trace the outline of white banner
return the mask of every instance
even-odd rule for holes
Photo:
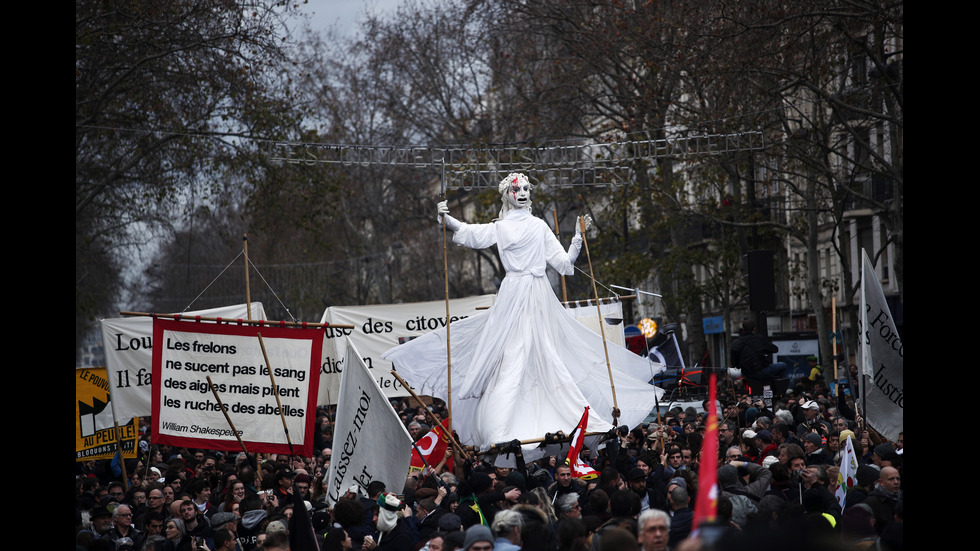
[[[102,335],[112,399],[114,418],[120,424],[128,423],[133,417],[147,416],[151,414],[152,391],[151,387],[152,343],[153,318],[147,316],[101,319]],[[213,318],[245,319],[249,316],[245,304],[188,312],[181,314],[188,319],[197,316]],[[252,303],[252,319],[265,320],[265,312],[262,303]]]
[[[903,430],[904,414],[904,373],[903,346],[873,266],[867,252],[862,249],[863,257],[860,327],[859,334],[861,355],[860,362],[861,373],[865,376],[864,401],[867,405],[863,416],[869,425],[889,440],[896,441]]]
[[[406,428],[377,383],[375,374],[371,373],[352,341],[344,338],[347,349],[345,359],[346,369],[342,370],[340,393],[335,422],[333,446],[333,458],[325,479],[327,487],[327,501],[331,506],[352,486],[357,486],[362,496],[367,497],[366,487],[374,480],[380,480],[389,488],[401,488],[408,475],[412,451],[412,439]]]
[[[153,399],[154,442],[181,447],[232,450],[242,449],[239,438],[250,452],[312,455],[319,365],[323,340],[321,329],[266,327],[166,320],[158,318],[154,320]]]
[[[568,305],[567,310],[575,319],[596,333],[601,335],[603,330],[607,341],[625,348],[625,342],[622,303],[617,300],[612,302],[599,304],[604,328],[600,330],[599,321],[599,314],[594,303],[583,301]]]
[[[445,326],[446,322],[446,302],[442,300],[416,303],[358,306],[336,306],[327,308],[320,322],[341,325],[353,325],[354,329],[326,328],[322,362],[318,405],[328,405],[338,403],[341,375],[344,369],[346,353],[345,337],[349,338],[361,354],[361,358],[387,398],[411,395],[390,373],[392,366],[391,362],[380,357],[384,352],[406,341]],[[449,300],[450,321],[465,318],[482,312],[493,304],[495,294]]]

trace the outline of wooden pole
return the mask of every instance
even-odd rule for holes
[[[613,425],[617,425],[620,414],[615,389],[604,328],[604,322],[601,313],[601,307],[598,294],[586,236],[586,222],[584,217],[579,217],[579,222],[580,230],[583,240],[583,244],[587,257],[597,310],[599,326],[603,344],[613,401],[613,409],[612,413],[613,421]]]
[[[243,452],[247,455],[248,453],[247,449],[240,437],[238,432],[234,425],[215,388],[209,375],[206,377],[210,388],[223,413],[226,420],[237,440],[242,448]]]
[[[252,320],[250,293],[249,270],[249,262],[247,246],[247,233],[243,237],[243,245],[245,264],[246,299],[247,315],[248,320]]]
[[[450,303],[448,273],[448,268],[447,225],[444,217],[442,225],[443,233],[444,278],[446,311],[446,338],[447,372],[447,398],[448,422],[447,429],[451,436],[452,433],[452,375],[450,329]],[[445,161],[443,158],[442,167],[442,194],[443,200],[446,200],[447,194],[445,174]]]
[[[266,367],[269,373],[273,391],[277,404],[279,410],[282,423],[291,455],[293,450],[291,440],[283,411],[279,397],[278,390],[273,373],[273,371],[269,360],[261,333],[257,333],[261,349],[266,363]]]
[[[556,236],[560,241],[560,233],[557,214],[557,210],[553,210],[554,229]],[[567,293],[565,276],[562,273],[561,278],[562,293],[563,299],[563,303],[567,303]]]
[[[421,399],[408,384],[398,374],[395,370],[391,370],[390,372],[418,402],[426,413],[431,419],[435,425],[440,425],[440,422],[428,408]],[[465,452],[463,448],[455,439],[451,430],[449,430],[448,433],[449,441],[458,452],[465,457]]]

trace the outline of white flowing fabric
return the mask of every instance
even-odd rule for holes
[[[590,405],[588,432],[611,430],[613,400],[601,337],[570,316],[556,297],[545,274],[547,264],[566,276],[574,274],[571,259],[546,224],[525,210],[511,210],[504,219],[488,224],[463,224],[454,235],[454,242],[472,248],[486,248],[496,243],[507,274],[502,283],[495,304],[485,312],[452,323],[450,329],[452,353],[453,425],[462,443],[479,447],[507,441],[533,439],[560,430],[570,435],[581,418],[586,405]],[[399,374],[419,393],[448,399],[446,330],[440,329],[386,351],[382,356],[393,362]],[[647,383],[663,367],[616,345],[607,343],[620,414],[619,423],[636,427],[651,411],[663,390]]]

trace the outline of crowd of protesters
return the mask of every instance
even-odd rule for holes
[[[412,474],[404,480],[374,481],[362,493],[353,488],[335,503],[327,502],[323,480],[332,459],[333,408],[319,407],[313,457],[187,449],[154,444],[148,425],[142,426],[138,460],[77,462],[76,477],[76,549],[87,550],[217,551],[290,550],[498,551],[704,550],[903,549],[903,439],[891,443],[865,427],[855,412],[851,389],[832,394],[819,374],[801,380],[770,404],[748,394],[742,381],[724,377],[718,382],[719,419],[716,518],[691,532],[701,473],[708,403],[701,408],[674,409],[639,427],[614,429],[596,450],[585,449],[579,457],[599,474],[591,480],[573,478],[564,457],[549,456],[526,463],[516,440],[496,451],[514,458],[509,467],[493,466],[476,453],[446,458],[429,472]],[[408,399],[394,399],[393,403],[413,438],[420,439],[447,411],[439,401],[424,409]],[[835,497],[841,456],[850,438],[860,463],[843,508]]]

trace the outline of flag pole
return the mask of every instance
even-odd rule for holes
[[[245,263],[245,273],[246,295],[247,320],[251,321],[252,319],[250,293],[249,268],[249,261],[247,245],[247,234],[243,234],[243,247]]]
[[[563,299],[563,304],[567,307],[567,293],[565,276],[562,273],[561,278],[561,282]],[[560,240],[560,233],[557,214],[557,209],[553,210],[554,228],[555,233],[557,238]]]
[[[408,384],[398,374],[395,370],[391,370],[390,372],[403,386],[420,404],[424,404],[421,399]],[[464,448],[456,441],[451,429],[448,433],[449,441],[459,453],[465,457],[465,453]],[[423,409],[431,418],[434,422],[434,425],[442,425],[439,421],[427,407],[423,407]]]
[[[450,334],[450,300],[449,291],[448,268],[447,225],[444,218],[442,225],[443,235],[444,282],[445,286],[446,320],[446,344],[447,366],[447,396],[448,424],[447,429],[451,436],[453,431],[452,426],[452,392],[451,357]],[[442,162],[441,184],[442,198],[446,201],[447,191],[445,169],[445,158]]]
[[[263,355],[270,378],[272,386],[272,390],[276,400],[285,434],[290,451],[290,455],[293,455],[293,447],[286,422],[282,406],[279,397],[278,390],[269,360],[261,333],[257,333],[258,338]]]
[[[602,339],[613,401],[613,409],[612,413],[613,425],[617,425],[620,414],[615,389],[604,328],[604,323],[601,312],[601,306],[597,290],[586,234],[586,222],[584,217],[579,217],[579,225],[589,266],[591,280],[595,298],[598,317],[598,322]]]
[[[248,451],[232,421],[218,394],[209,375],[206,378],[209,384],[209,386],[228,424],[231,428],[233,433],[241,446],[244,453],[248,456]]]

